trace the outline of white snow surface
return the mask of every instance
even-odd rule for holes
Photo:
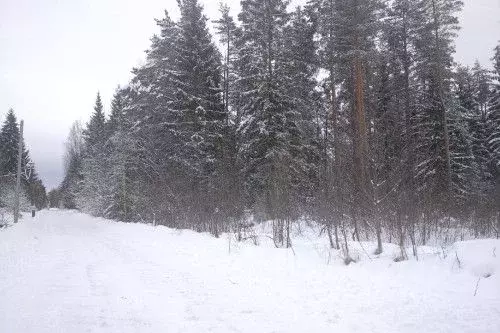
[[[139,224],[126,224],[94,218],[77,212],[52,210],[40,212],[34,220],[27,216],[18,224],[0,231],[0,332],[8,333],[77,332],[335,332],[500,332],[500,243],[497,239],[460,242],[443,250],[427,247],[420,249],[419,259],[396,263],[392,260],[398,253],[397,246],[386,244],[384,255],[377,257],[372,255],[375,245],[371,243],[351,244],[360,261],[344,267],[338,253],[328,249],[327,238],[303,227],[302,236],[293,235],[294,251],[274,248],[262,235],[260,246],[231,242],[231,252],[228,235],[215,239],[209,235]]]

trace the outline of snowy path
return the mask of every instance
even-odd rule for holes
[[[67,211],[42,211],[36,219],[26,219],[21,223],[0,232],[0,332],[10,333],[27,332],[253,332],[500,332],[500,272],[495,271],[498,258],[489,259],[485,267],[494,273],[490,278],[481,280],[477,297],[473,296],[477,278],[474,268],[458,270],[448,261],[431,256],[420,262],[412,261],[396,264],[388,258],[362,262],[348,267],[335,263],[326,264],[322,245],[302,239],[295,242],[296,257],[290,251],[241,244],[228,253],[228,239],[214,239],[207,235],[147,226],[110,222]],[[489,252],[490,247],[498,247],[496,252],[500,257],[500,242],[484,241]]]

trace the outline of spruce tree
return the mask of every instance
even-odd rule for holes
[[[243,224],[238,222],[243,213],[244,205],[242,198],[242,184],[240,171],[241,167],[237,155],[240,141],[237,135],[237,129],[241,121],[241,97],[236,87],[238,78],[236,65],[237,61],[239,44],[241,40],[241,30],[236,24],[233,18],[230,14],[230,7],[222,3],[219,10],[220,18],[214,22],[217,35],[221,44],[223,59],[223,72],[222,83],[224,111],[226,115],[226,123],[222,145],[222,155],[218,165],[216,174],[214,178],[215,187],[218,188],[217,195],[219,204],[217,218],[228,221],[228,226],[236,231],[240,229]]]
[[[177,169],[183,167],[176,164],[176,160],[172,157],[182,144],[179,126],[182,122],[182,114],[173,109],[173,103],[176,98],[174,83],[174,77],[178,55],[177,43],[180,31],[177,25],[165,10],[165,17],[156,21],[161,33],[152,37],[150,49],[146,53],[146,65],[133,70],[134,77],[125,94],[126,100],[123,112],[125,120],[125,130],[130,141],[130,161],[131,167],[134,172],[134,191],[136,216],[140,215],[142,219],[156,220],[156,216],[161,217],[160,223],[176,226],[181,217],[180,205],[171,189],[177,186],[176,179]]]
[[[314,38],[317,31],[317,23],[312,10],[297,7],[290,17],[290,21],[285,29],[284,36],[285,44],[284,57],[289,60],[284,64],[283,74],[286,93],[292,109],[296,114],[295,122],[299,132],[297,158],[301,177],[296,180],[294,186],[300,202],[310,202],[318,185],[318,171],[320,156],[320,138],[318,134],[318,118],[323,106],[321,95],[316,89],[318,85],[316,78],[319,71],[319,60],[317,56],[318,46]],[[304,204],[301,213],[309,213],[311,208]]]
[[[175,60],[174,89],[176,95],[172,107],[179,116],[177,136],[181,143],[176,150],[171,158],[181,165],[179,177],[184,181],[184,190],[179,193],[180,197],[190,195],[184,202],[185,208],[192,213],[191,220],[198,224],[197,228],[206,229],[202,224],[204,220],[208,220],[207,224],[213,233],[217,234],[216,226],[212,223],[213,215],[217,208],[217,203],[205,198],[215,196],[215,189],[212,181],[218,167],[222,152],[223,136],[227,122],[227,118],[221,98],[221,66],[220,53],[213,42],[207,26],[207,19],[203,13],[203,9],[197,0],[184,0],[179,2],[181,16],[178,23],[179,31],[179,38],[177,42],[178,56]]]
[[[17,168],[18,151],[19,139],[19,129],[16,117],[13,109],[10,109],[7,114],[6,118],[2,127],[0,131],[0,175],[3,176],[10,174],[15,175]]]
[[[107,163],[106,177],[108,180],[108,186],[106,198],[106,210],[103,212],[105,217],[122,221],[131,221],[133,212],[133,196],[131,174],[131,158],[133,143],[132,139],[127,129],[127,124],[124,115],[124,110],[126,102],[126,90],[118,88],[112,101],[110,117],[106,123],[108,134],[108,138],[105,146]]]
[[[346,207],[346,191],[348,183],[344,166],[349,159],[343,157],[348,153],[345,138],[347,137],[346,124],[347,117],[340,105],[340,100],[338,92],[340,83],[338,46],[336,42],[338,27],[336,23],[338,14],[335,0],[316,0],[309,2],[307,9],[312,13],[317,26],[317,32],[319,36],[318,45],[318,58],[320,67],[326,71],[327,75],[321,82],[324,106],[318,115],[318,135],[320,139],[321,159],[321,166],[318,170],[319,186],[316,198],[317,204],[317,212],[319,220],[326,224],[331,247],[339,248],[339,240],[338,229],[341,225]],[[335,239],[332,232],[334,229]]]
[[[124,134],[129,143],[128,162],[130,171],[134,176],[134,209],[145,218],[156,219],[160,222],[175,226],[189,225],[202,230],[213,228],[213,233],[217,232],[212,222],[218,200],[205,200],[206,197],[216,197],[214,184],[220,164],[228,119],[222,101],[220,54],[211,39],[201,5],[195,0],[178,1],[181,14],[179,22],[173,22],[167,15],[157,22],[161,29],[161,35],[152,37],[152,45],[147,54],[146,64],[134,71],[135,76],[126,93],[126,101],[123,112],[126,124]]]
[[[500,80],[500,43],[495,47],[494,51],[494,55],[492,59],[493,63],[493,66],[495,71],[495,75],[497,80]]]
[[[499,85],[500,77],[500,45],[495,48],[495,53],[493,59],[494,63],[496,84],[492,90],[489,102],[488,116],[488,123],[491,130],[488,137],[488,145],[491,156],[491,159],[489,164],[491,169],[494,189],[492,194],[493,210],[494,215],[496,208],[497,232],[497,236],[500,229],[500,148],[500,83]]]
[[[99,216],[103,214],[106,209],[106,192],[108,188],[106,181],[106,172],[110,166],[107,165],[106,152],[104,148],[107,140],[106,121],[100,94],[97,95],[93,113],[83,133],[84,141],[84,154],[82,170],[83,180],[83,185],[78,195],[77,206],[84,211],[93,215]]]
[[[101,98],[98,91],[94,107],[94,111],[86,128],[83,133],[85,140],[85,147],[87,156],[91,156],[95,153],[98,153],[102,148],[105,141],[106,134],[105,125],[106,121]]]
[[[0,207],[8,207],[9,209],[13,209],[15,200],[15,183],[17,167],[19,135],[19,129],[14,111],[10,109],[7,114],[6,118],[0,131]],[[20,202],[27,204],[27,200],[23,194]]]
[[[473,209],[478,221],[482,219],[483,221],[489,219],[493,186],[491,166],[489,162],[491,159],[491,153],[488,146],[488,138],[492,130],[488,121],[488,109],[489,105],[491,77],[477,62],[472,69],[460,67],[457,71],[457,92],[461,107],[463,108],[468,124],[467,134],[470,138],[471,142],[471,148],[474,159],[474,169],[475,181],[472,185],[471,191],[471,203],[468,205]]]
[[[455,105],[450,92],[454,47],[454,41],[458,28],[458,13],[463,5],[462,1],[452,0],[421,0],[421,18],[418,35],[416,39],[416,71],[419,85],[416,116],[417,154],[417,182],[421,201],[432,211],[448,212],[453,200],[453,193],[452,182],[453,176],[449,121],[449,114],[455,111]]]
[[[220,15],[219,19],[214,21],[216,32],[222,45],[223,55],[223,97],[224,111],[229,118],[231,114],[229,109],[231,104],[235,106],[237,101],[230,101],[235,98],[234,83],[236,79],[235,66],[235,62],[237,54],[237,44],[241,30],[237,27],[235,22],[230,13],[230,7],[226,4],[221,3],[219,11]],[[239,122],[240,117],[236,114],[236,122]]]
[[[474,203],[475,197],[478,194],[476,190],[480,177],[480,172],[477,158],[474,154],[474,142],[471,135],[469,119],[472,111],[461,107],[458,98],[450,98],[447,105],[448,128],[450,143],[451,190],[452,200],[449,204],[450,211],[447,214],[453,214],[457,217],[463,218],[467,218],[471,213],[475,207]]]
[[[111,136],[121,128],[123,121],[123,117],[124,99],[123,94],[119,86],[115,92],[111,105],[111,112],[109,118],[106,123],[107,130],[108,134],[107,134],[109,138]]]
[[[274,0],[269,1],[257,0],[246,0],[241,2],[242,8],[239,18],[242,28],[238,59],[238,91],[244,98],[242,102],[242,122],[239,128],[239,134],[241,141],[240,157],[244,166],[243,172],[248,205],[259,215],[274,220],[274,240],[277,245],[290,246],[289,234],[290,224],[301,212],[301,184],[308,176],[308,163],[304,148],[308,143],[306,138],[307,134],[300,125],[303,115],[299,105],[294,105],[294,98],[290,84],[293,80],[289,66],[299,65],[298,61],[290,62],[287,46],[287,29],[290,16],[286,9],[288,1]],[[295,79],[300,74],[295,72]]]

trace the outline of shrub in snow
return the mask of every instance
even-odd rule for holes
[[[15,185],[11,182],[7,182],[9,183],[4,183],[0,185],[0,206],[7,210],[13,210],[15,202]],[[25,193],[21,190],[20,197],[20,211],[28,211],[31,206],[27,197]]]

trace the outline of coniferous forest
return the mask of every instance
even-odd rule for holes
[[[233,18],[228,7],[222,4],[218,20],[209,22],[197,0],[179,0],[180,17],[174,21],[167,12],[157,22],[159,34],[153,36],[143,65],[133,69],[133,77],[128,85],[117,89],[107,116],[99,93],[96,98],[94,112],[86,124],[74,123],[66,144],[65,176],[58,193],[65,208],[76,208],[93,215],[128,222],[145,222],[209,232],[216,236],[229,231],[241,234],[251,222],[272,221],[274,242],[278,248],[292,246],[290,230],[294,222],[305,219],[320,223],[333,248],[343,248],[348,259],[347,240],[376,240],[381,253],[383,241],[399,244],[405,260],[405,246],[425,244],[451,230],[476,236],[500,236],[500,45],[491,53],[492,63],[466,67],[454,62],[454,40],[460,28],[458,16],[463,4],[461,0],[312,0],[302,7],[290,8],[287,0],[242,0],[239,15]],[[209,26],[215,27],[216,37],[210,34]]]
[[[20,134],[19,124],[13,109],[10,109],[6,115],[5,119],[0,129],[0,214],[2,210],[10,211],[14,208],[16,177]],[[20,207],[22,211],[30,211],[30,206],[34,206],[38,209],[45,208],[47,202],[46,189],[38,175],[34,164],[23,140],[23,150],[21,160],[21,180]]]

